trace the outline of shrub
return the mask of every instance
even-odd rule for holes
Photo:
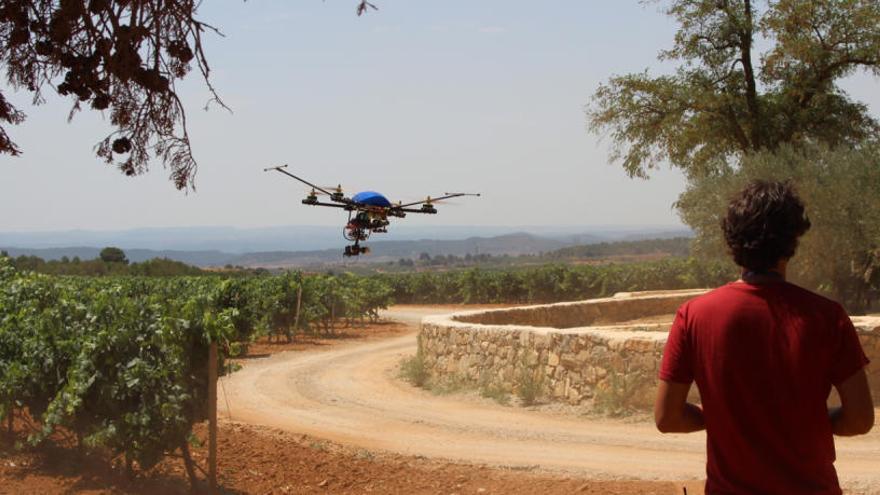
[[[426,386],[430,376],[425,361],[420,351],[413,356],[403,359],[400,364],[400,377],[416,387],[424,388]]]
[[[535,404],[542,395],[543,389],[544,378],[540,371],[539,367],[534,369],[530,368],[523,360],[522,365],[518,378],[516,392],[523,406],[530,406]]]

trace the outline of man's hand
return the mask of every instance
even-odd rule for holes
[[[874,422],[874,408],[870,390],[864,368],[863,368],[835,387],[840,395],[841,403],[840,407],[829,410],[833,434],[840,436],[851,436],[865,434],[872,429]]]
[[[664,433],[685,433],[703,430],[705,426],[702,410],[699,406],[687,402],[687,398],[691,385],[660,380],[654,409],[655,421],[658,430]]]

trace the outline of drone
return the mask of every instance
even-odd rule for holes
[[[362,191],[350,197],[345,196],[341,186],[325,188],[320,187],[285,170],[288,165],[265,168],[265,172],[276,171],[292,178],[310,187],[312,191],[301,202],[306,205],[340,208],[348,212],[348,220],[343,230],[343,238],[353,244],[345,246],[343,254],[346,258],[369,253],[369,248],[359,244],[368,239],[372,233],[386,233],[391,217],[404,218],[409,213],[436,214],[437,210],[434,205],[440,201],[463,196],[473,196],[480,197],[480,193],[445,193],[439,197],[433,198],[429,196],[424,200],[407,203],[392,203],[386,196],[374,191]],[[329,202],[319,200],[318,195],[329,197]]]

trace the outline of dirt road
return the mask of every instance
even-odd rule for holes
[[[648,423],[548,413],[452,396],[439,396],[403,383],[394,376],[398,362],[415,351],[415,325],[411,334],[380,341],[335,346],[326,351],[290,352],[250,362],[240,371],[221,380],[220,408],[232,420],[271,426],[370,449],[511,467],[571,473],[602,479],[695,479],[704,477],[704,434],[661,435]],[[852,439],[837,439],[839,472],[842,482],[854,493],[880,493],[880,428],[868,436]],[[450,307],[397,307],[385,316],[414,324],[425,314],[451,311]]]

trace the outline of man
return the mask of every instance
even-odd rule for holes
[[[868,433],[874,423],[874,409],[864,367],[868,362],[851,321],[839,304],[785,281],[787,262],[795,254],[798,238],[811,227],[802,203],[789,183],[755,181],[733,198],[722,224],[729,251],[742,270],[742,278],[689,301],[678,310],[663,354],[654,416],[661,433],[707,430],[707,494],[841,494],[834,465],[835,455],[833,434],[844,436]],[[838,390],[842,406],[829,410],[825,404],[832,385]],[[686,402],[693,381],[700,392],[702,406]]]

